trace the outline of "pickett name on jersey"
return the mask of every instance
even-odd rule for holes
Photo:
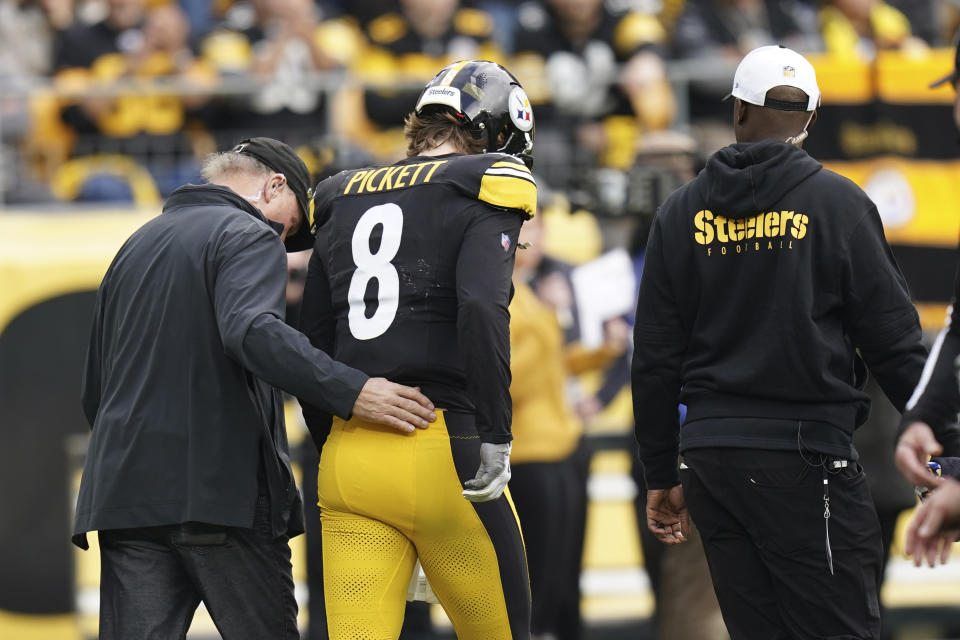
[[[429,183],[438,167],[447,162],[447,160],[433,161],[403,165],[397,165],[371,169],[360,170],[351,175],[343,192],[344,195],[356,195],[386,191]]]

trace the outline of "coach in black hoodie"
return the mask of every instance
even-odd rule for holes
[[[869,399],[862,389],[868,367],[897,409],[903,409],[922,371],[924,354],[918,317],[884,235],[877,209],[860,188],[811,159],[800,146],[815,118],[819,95],[813,68],[801,55],[781,47],[763,47],[748,54],[737,69],[734,84],[734,125],[738,143],[717,152],[696,179],[674,193],[662,206],[651,231],[638,303],[632,380],[637,439],[649,489],[647,508],[648,526],[665,543],[683,542],[687,520],[686,503],[701,533],[717,596],[732,639],[878,638],[880,625],[877,589],[882,556],[879,523],[850,437],[869,412]],[[678,401],[687,405],[686,422],[679,429],[676,419]]]

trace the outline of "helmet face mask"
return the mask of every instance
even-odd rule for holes
[[[485,152],[499,152],[517,156],[531,167],[534,135],[534,119],[529,100],[519,82],[502,66],[494,62],[469,60],[453,63],[442,70],[427,84],[416,105],[416,111],[419,115],[424,109],[448,107],[464,120],[472,136],[481,141]]]

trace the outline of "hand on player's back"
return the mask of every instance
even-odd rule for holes
[[[353,407],[353,416],[367,421],[385,425],[402,432],[411,433],[417,428],[426,429],[430,423],[436,420],[435,408],[433,404],[419,389],[394,383],[384,378],[370,378],[366,382]]]

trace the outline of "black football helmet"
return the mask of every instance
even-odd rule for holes
[[[468,60],[453,63],[444,68],[426,85],[416,104],[416,114],[432,108],[449,107],[466,122],[472,135],[483,142],[484,152],[499,152],[519,156],[531,169],[534,134],[534,118],[529,99],[517,79],[501,65],[492,61]]]

